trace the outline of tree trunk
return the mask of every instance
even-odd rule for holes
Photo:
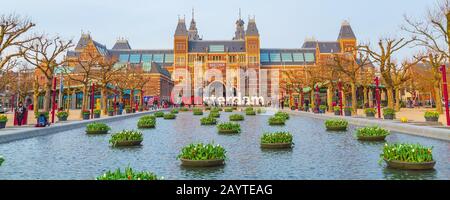
[[[363,100],[364,98],[363,103],[363,108],[367,108],[367,107],[369,104],[368,94],[368,90],[366,86],[364,86],[363,89]]]
[[[333,88],[332,86],[328,86],[327,93],[327,98],[328,110],[329,112],[333,112],[334,111],[333,108],[334,110],[333,105]]]
[[[134,107],[134,89],[130,89],[130,106],[132,110]]]
[[[440,82],[438,81],[439,82],[435,82],[434,85],[435,95],[436,111],[441,114],[443,113],[442,101],[442,97],[440,89]]]
[[[106,87],[102,87],[101,90],[101,107],[103,110],[103,114],[105,114],[106,116],[107,112],[107,96]]]
[[[368,101],[370,109],[372,107],[374,107],[373,102],[373,90],[374,89],[370,88],[368,90]]]
[[[398,89],[397,87],[395,90],[395,98],[396,100],[395,105],[395,109],[397,112],[400,111],[401,107],[400,90],[399,87]]]
[[[387,92],[387,98],[388,104],[387,106],[392,109],[394,109],[394,98],[393,89],[391,87],[387,87],[389,88],[386,88]]]
[[[48,79],[50,80],[47,80],[45,93],[44,102],[44,110],[45,112],[49,112],[51,107],[50,106],[51,102],[52,88],[52,79]]]
[[[355,115],[357,113],[358,105],[356,94],[356,85],[355,83],[351,83],[351,90],[352,106],[352,114]]]

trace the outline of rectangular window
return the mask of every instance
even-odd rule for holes
[[[152,60],[152,54],[143,54],[142,57],[142,62],[146,63],[146,62],[150,63]]]
[[[173,63],[174,61],[174,55],[172,54],[165,54],[165,63]]]
[[[122,62],[127,63],[129,60],[129,54],[120,54],[119,57],[119,62]]]
[[[224,46],[225,45],[210,45],[209,48],[209,52],[223,52],[225,51]]]
[[[296,62],[304,62],[304,58],[302,53],[293,53],[293,61]]]
[[[305,61],[308,62],[314,62],[315,60],[314,54],[312,53],[305,53]]]
[[[153,57],[153,61],[157,63],[163,63],[164,59],[164,54],[154,54]]]
[[[281,62],[281,57],[279,53],[270,53],[270,61],[273,62]]]
[[[130,63],[135,63],[133,64],[140,63],[140,59],[141,55],[139,54],[131,54],[130,57]]]
[[[284,62],[292,62],[293,61],[292,56],[292,54],[290,53],[282,53],[281,55],[283,63]]]
[[[262,53],[261,52],[260,57],[261,62],[270,62],[269,55],[268,53]]]

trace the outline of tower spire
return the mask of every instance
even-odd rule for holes
[[[194,20],[194,8],[192,8],[192,20]]]

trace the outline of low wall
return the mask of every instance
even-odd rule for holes
[[[80,128],[84,127],[88,124],[94,122],[101,122],[105,123],[136,117],[153,113],[159,111],[166,111],[164,110],[156,110],[154,111],[149,111],[126,114],[88,120],[76,121],[64,123],[57,123],[50,126],[39,128],[22,128],[19,130],[13,130],[9,129],[0,130],[0,143],[5,143],[34,137],[52,134],[65,131],[67,130]],[[1,132],[6,131],[3,133]]]

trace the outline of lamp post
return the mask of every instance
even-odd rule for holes
[[[343,115],[343,111],[342,98],[342,83],[340,79],[339,78],[338,85],[338,93],[339,91],[338,95],[339,99],[340,115]]]
[[[52,102],[52,112],[51,110],[52,116],[52,123],[54,123],[55,113],[56,101],[55,103],[56,99],[56,77],[53,77],[53,87]]]
[[[115,115],[116,113],[117,107],[116,103],[117,105],[117,90],[114,90],[114,106],[113,104],[114,110]]]
[[[444,98],[444,102],[446,114],[446,118],[447,126],[450,126],[450,116],[449,112],[448,95],[447,83],[446,66],[444,65],[442,65],[440,69],[440,70],[442,74],[442,81],[443,79],[442,87]]]
[[[379,82],[379,78],[377,75],[374,80],[375,81],[376,91],[376,100],[377,108],[378,118],[382,119],[381,118],[381,114],[380,101],[380,95]]]

